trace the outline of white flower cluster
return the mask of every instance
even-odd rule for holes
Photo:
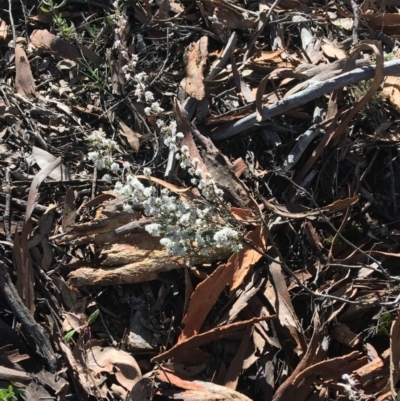
[[[115,162],[112,154],[115,149],[117,145],[115,141],[107,138],[104,132],[96,130],[89,137],[90,142],[95,150],[88,153],[87,158],[94,163],[94,166],[98,169],[109,169],[112,173],[116,174],[119,172],[120,168],[119,164]],[[106,173],[103,177],[103,180],[110,182],[112,181],[111,175]]]
[[[160,107],[160,105],[158,101],[156,101],[152,103],[150,107],[146,107],[144,110],[146,115],[151,115],[156,116],[160,114],[164,111],[164,109]]]
[[[157,125],[160,129],[161,134],[164,136],[164,143],[170,150],[177,151],[178,149],[177,145],[180,140],[184,137],[183,133],[179,132],[177,132],[177,124],[175,120],[173,120],[167,125],[163,120],[159,119],[157,121]]]
[[[159,197],[154,186],[146,187],[135,177],[129,175],[125,185],[118,181],[115,187],[115,192],[120,195],[129,197],[135,207],[143,207],[146,215],[155,217],[156,222],[146,226],[146,229],[151,235],[161,237],[160,243],[165,247],[170,255],[192,258],[200,256],[212,256],[228,251],[238,251],[242,248],[239,233],[227,225],[228,216],[221,210],[220,205],[224,202],[222,198],[223,193],[211,178],[201,178],[201,170],[192,168],[193,172],[204,199],[196,204],[183,201],[166,189],[162,190]],[[133,207],[128,204],[124,209],[129,212]],[[152,173],[146,170],[145,174]]]
[[[131,74],[135,69],[138,60],[138,56],[134,54],[130,57],[127,51],[121,47],[121,38],[123,37],[126,26],[128,21],[125,15],[122,11],[118,0],[114,0],[113,4],[115,11],[114,18],[114,22],[116,26],[115,31],[115,38],[113,46],[113,49],[117,49],[120,50],[121,54],[127,62],[122,68],[126,82],[131,80]]]
[[[115,22],[117,26],[115,29],[115,33],[117,38],[114,43],[114,48],[119,48],[121,44],[119,39],[123,36],[124,30],[127,24],[127,20],[125,15],[121,12],[118,0],[114,0],[113,4],[115,11],[114,22]]]
[[[345,392],[348,397],[349,400],[356,401],[360,399],[359,396],[357,389],[355,387],[355,381],[347,374],[343,374],[341,379],[348,383],[345,385],[343,385],[344,389]]]
[[[150,101],[154,99],[152,92],[146,90],[146,82],[148,78],[148,76],[145,72],[141,72],[137,74],[133,78],[136,83],[134,94],[138,100],[141,100],[143,96],[144,97],[146,98],[146,93],[150,93],[151,95],[151,100],[148,101]]]
[[[122,71],[124,74],[124,78],[128,83],[131,79],[131,72],[133,72],[134,71],[137,64],[138,58],[137,54],[133,54],[131,58],[129,60],[129,56],[126,50],[121,50],[121,53],[124,58],[129,61],[128,63],[123,66],[122,67]]]

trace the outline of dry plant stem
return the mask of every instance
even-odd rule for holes
[[[322,82],[315,81],[306,89],[293,95],[283,99],[268,107],[263,108],[262,113],[262,121],[269,119],[282,114],[292,109],[303,105],[319,97],[349,85],[353,85],[363,80],[374,78],[376,66],[368,66],[366,67],[358,68]],[[225,124],[210,134],[211,139],[215,141],[226,139],[239,134],[247,130],[252,129],[257,122],[256,113],[253,113],[231,124]],[[400,74],[400,60],[393,60],[388,62],[384,63],[384,76]]]
[[[25,33],[28,45],[30,42],[29,34],[28,21],[27,16],[28,14],[26,9],[25,0],[20,0],[21,6],[23,12],[25,28]]]
[[[391,194],[393,206],[393,212],[394,216],[397,215],[397,203],[395,189],[395,176],[393,166],[393,160],[392,155],[391,148],[389,148],[389,155],[390,159],[389,164],[390,175],[391,185]]]
[[[98,175],[97,167],[94,168],[93,177],[91,193],[91,199],[94,199],[96,195],[97,176]]]
[[[24,210],[26,209],[27,202],[23,200],[15,198],[11,198],[11,202],[19,208],[19,209]],[[39,213],[40,214],[44,213],[47,209],[45,206],[38,204],[36,204],[34,209],[35,213]],[[0,198],[1,200],[6,199],[6,193],[1,193],[0,191]]]
[[[102,314],[101,310],[99,308],[99,316],[103,326],[105,330],[111,341],[111,345],[115,347],[118,345],[117,341],[115,340],[111,334],[105,321]]]
[[[162,74],[164,70],[169,57],[169,29],[167,26],[167,52],[163,65],[162,65],[160,70],[156,77],[153,79],[149,85],[150,88],[159,78]]]
[[[10,211],[11,197],[10,176],[10,170],[7,166],[5,174],[5,184],[6,182],[5,191],[5,202],[5,209],[3,217],[4,221],[4,229],[6,236],[6,240],[10,242],[12,242],[10,231],[11,224],[10,221]]]
[[[14,47],[15,49],[16,43],[16,35],[14,22],[12,12],[12,0],[8,0],[9,8],[8,10],[11,27],[12,31]]]
[[[3,295],[7,303],[15,316],[20,322],[25,331],[30,335],[36,347],[36,351],[47,363],[49,369],[54,373],[56,369],[56,356],[54,353],[50,343],[43,330],[36,322],[33,317],[23,303],[17,292],[15,287],[12,282],[10,277],[6,270],[7,268],[6,264],[0,260],[0,291]]]
[[[358,32],[360,20],[360,15],[358,6],[355,0],[350,0],[351,5],[353,10],[354,18],[352,34],[353,45],[356,45],[358,42]]]

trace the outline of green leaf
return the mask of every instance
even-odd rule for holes
[[[98,308],[97,310],[93,312],[90,316],[88,320],[88,325],[89,325],[95,321],[99,315],[100,312]]]
[[[71,340],[76,331],[77,330],[73,329],[67,333],[64,337],[64,341],[67,343]]]

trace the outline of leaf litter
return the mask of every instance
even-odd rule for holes
[[[0,20],[0,44],[3,53],[0,98],[0,206],[2,225],[0,229],[1,369],[2,388],[13,388],[20,398],[139,400],[149,399],[265,400],[390,400],[398,398],[400,373],[399,326],[399,171],[399,14],[394,2],[317,2],[291,0],[252,2],[233,0],[102,2],[43,1],[40,7],[28,0],[26,4],[11,2]],[[174,119],[190,158],[196,160],[202,175],[211,174],[224,194],[224,206],[242,235],[243,249],[188,261],[182,256],[170,256],[158,239],[144,230],[157,219],[146,215],[140,205],[130,212],[125,209],[127,199],[113,192],[117,177],[107,177],[103,164],[90,160],[92,132],[100,132],[114,142],[115,171],[131,171],[147,185],[166,190],[192,205],[203,201],[200,194],[167,145],[155,111],[146,108],[156,100],[163,119]],[[146,71],[147,82],[137,78]]]

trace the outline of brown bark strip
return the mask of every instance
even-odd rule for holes
[[[188,95],[200,101],[205,97],[204,76],[204,70],[208,56],[208,40],[207,36],[203,36],[200,40],[188,46],[185,56],[186,68],[186,91]]]

